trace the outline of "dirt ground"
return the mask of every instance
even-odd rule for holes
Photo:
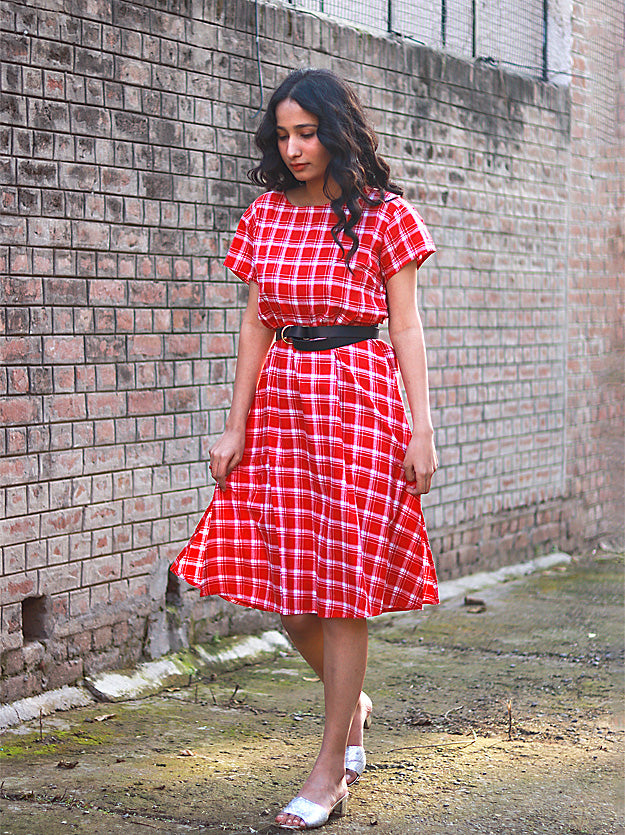
[[[348,816],[330,822],[322,831],[328,835],[428,835],[486,833],[501,835],[614,835],[625,832],[624,774],[625,714],[623,699],[623,557],[603,554],[578,557],[570,564],[474,593],[468,606],[461,597],[421,613],[399,614],[372,622],[367,690],[374,701],[374,721],[366,739],[369,761],[366,773],[351,794]],[[295,654],[284,654],[272,662],[197,681],[146,699],[77,709],[5,732],[1,741],[0,833],[7,835],[99,835],[202,832],[206,835],[280,832],[271,823],[279,808],[296,793],[317,751],[323,712],[321,684]]]

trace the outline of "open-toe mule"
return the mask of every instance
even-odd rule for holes
[[[363,746],[347,746],[345,756],[345,766],[346,772],[349,771],[356,773],[356,777],[352,780],[348,782],[349,787],[357,782],[364,771],[366,766],[366,754]]]
[[[332,815],[339,816],[345,815],[347,811],[348,794],[345,794],[329,811],[320,805],[300,796],[296,797],[282,810],[280,814],[287,814],[295,816],[299,818],[304,822],[304,826],[299,826],[287,824],[279,824],[279,828],[290,830],[306,830],[316,828],[324,825]]]
[[[353,745],[346,748],[345,761],[345,770],[356,773],[356,777],[352,780],[348,782],[348,786],[354,785],[359,779],[366,767],[366,756],[364,746]],[[370,728],[372,723],[372,710],[368,710],[363,722],[363,728],[366,730]]]

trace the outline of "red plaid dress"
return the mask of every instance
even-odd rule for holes
[[[386,611],[417,609],[438,601],[436,576],[419,500],[407,492],[401,464],[411,436],[398,385],[396,358],[392,347],[378,339],[315,353],[299,352],[282,340],[273,344],[265,362],[247,424],[244,458],[229,477],[227,493],[218,490],[192,537],[171,568],[206,595],[216,594],[235,603],[283,614],[314,613],[323,617],[371,617]],[[356,229],[360,242],[349,272],[330,231],[337,220],[330,206],[295,207],[280,192],[267,192],[244,212],[225,262],[240,279],[259,283],[259,318],[271,329],[290,323],[303,325],[378,324],[388,316],[384,283],[411,260],[421,264],[436,248],[418,213],[402,199],[389,195],[381,207],[366,207]],[[351,241],[343,237],[346,251]]]

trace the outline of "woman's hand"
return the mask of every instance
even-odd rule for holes
[[[267,353],[274,338],[274,331],[263,324],[258,317],[259,285],[254,281],[250,281],[248,300],[241,327],[232,403],[223,433],[209,449],[211,473],[223,493],[227,490],[226,478],[242,460],[245,446],[245,425],[255,395],[258,382]]]
[[[210,470],[212,475],[222,492],[226,492],[228,486],[226,480],[227,476],[235,469],[242,459],[245,445],[245,430],[226,429],[209,450],[210,458]]]
[[[421,495],[429,492],[433,475],[438,467],[438,460],[434,443],[433,432],[414,433],[410,442],[402,465],[407,483],[406,490],[412,495]]]

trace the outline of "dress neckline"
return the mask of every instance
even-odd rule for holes
[[[331,209],[331,201],[323,204],[298,205],[291,202],[283,191],[276,191],[275,193],[279,194],[286,205],[291,208],[296,209],[321,209],[325,210],[329,208]],[[376,190],[370,189],[369,195],[371,194]],[[393,194],[391,199],[397,196]],[[383,202],[388,202],[388,199]]]
[[[286,203],[289,207],[296,209],[325,209],[332,206],[330,200],[326,203],[320,204],[300,205],[292,203],[287,197],[285,192],[279,192]]]

